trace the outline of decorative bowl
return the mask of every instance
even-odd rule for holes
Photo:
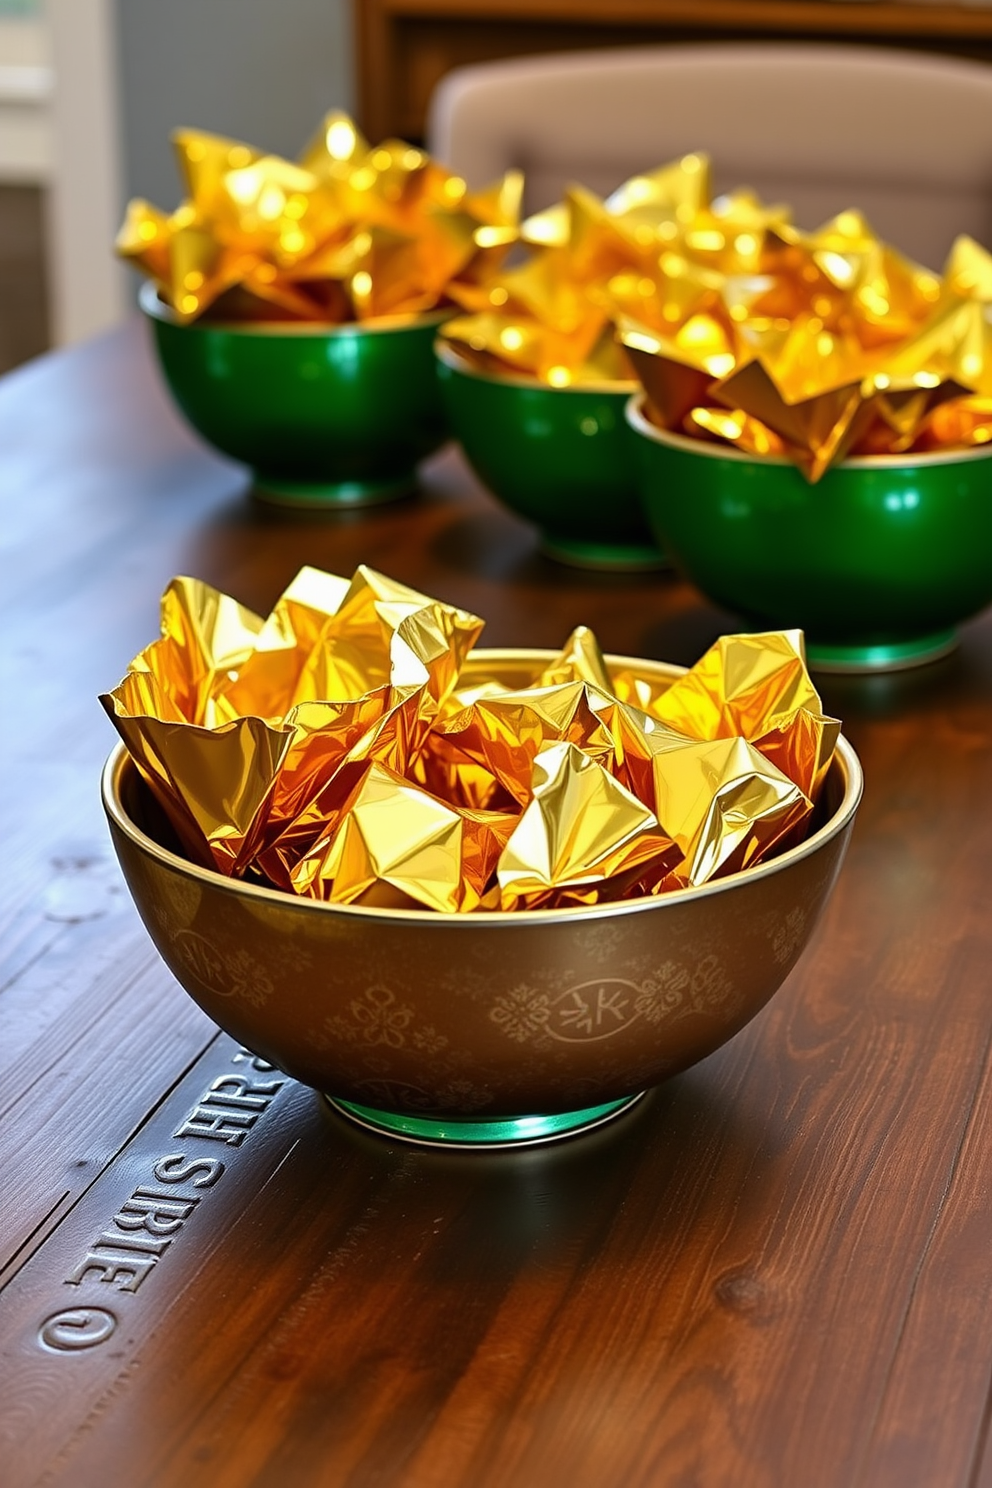
[[[624,409],[635,383],[604,383],[599,386],[553,387],[524,376],[496,375],[476,368],[448,344],[437,343],[439,373],[450,427],[475,472],[500,502],[538,527],[544,552],[562,562],[587,568],[640,569],[661,567],[665,561],[650,532],[641,507],[637,485],[635,443],[624,418]]]
[[[251,467],[257,496],[282,505],[335,508],[381,503],[407,494],[415,485],[415,464],[440,447],[448,435],[432,348],[437,329],[448,312],[370,323],[336,325],[296,322],[179,322],[158,296],[152,283],[144,284],[139,303],[151,324],[161,366],[172,396],[191,425],[211,446]]]
[[[626,416],[638,439],[642,499],[650,525],[689,579],[708,597],[758,629],[803,628],[809,664],[822,670],[864,671],[902,668],[934,659],[956,646],[958,625],[992,603],[992,448],[919,455],[862,457],[845,461],[811,485],[787,459],[755,456],[662,430],[647,419],[640,394],[629,403]]]
[[[224,877],[187,861],[123,745],[112,751],[101,786],[114,845],[139,914],[178,982],[221,1027],[284,1072],[323,1093],[352,1119],[398,1138],[444,1145],[495,1147],[551,1139],[598,1124],[628,1107],[646,1089],[703,1058],[741,1029],[778,989],[804,949],[841,866],[863,785],[858,757],[841,737],[807,839],[766,863],[699,888],[590,908],[456,915],[330,905]],[[510,685],[526,685],[553,658],[550,651],[481,652],[488,669]],[[643,676],[672,681],[682,668],[637,661]]]

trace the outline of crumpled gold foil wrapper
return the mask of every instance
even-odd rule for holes
[[[178,578],[167,590],[162,603],[162,637],[137,656],[121,684],[101,700],[194,861],[240,877],[254,865],[280,887],[289,887],[291,869],[333,821],[364,768],[373,760],[396,768],[417,754],[483,625],[476,617],[427,598],[364,567],[349,581],[308,569],[301,570],[266,621],[199,581]]]
[[[741,738],[748,741],[811,798],[818,794],[840,733],[840,722],[823,714],[819,697],[806,671],[801,631],[787,631],[721,637],[692,668],[656,698],[643,698],[646,712],[682,734],[705,740]]]
[[[488,281],[518,237],[522,179],[516,171],[483,192],[469,192],[465,182],[418,149],[395,139],[371,147],[345,113],[330,112],[297,162],[290,162],[237,141],[191,130],[178,130],[172,137],[188,197],[171,215],[138,198],[130,202],[116,241],[117,254],[149,275],[179,320],[186,323],[206,314],[221,320],[299,320],[337,323],[416,315],[452,303],[453,286],[472,294]]]
[[[752,278],[730,275],[718,291],[725,314],[706,309],[703,318],[670,325],[628,303],[617,322],[619,334],[647,396],[649,415],[659,426],[705,439],[727,442],[752,455],[786,456],[813,482],[842,459],[865,455],[898,455],[980,445],[992,441],[992,256],[970,238],[958,238],[940,276],[909,261],[876,238],[862,214],[849,210],[811,234],[784,223],[767,223]]]
[[[521,235],[532,251],[528,261],[487,286],[486,298],[454,295],[471,314],[447,323],[443,337],[464,356],[489,370],[523,372],[555,386],[630,381],[633,372],[615,331],[623,319],[662,328],[694,358],[703,358],[712,375],[733,365],[737,343],[735,317],[746,288],[757,274],[760,249],[766,230],[790,222],[787,207],[766,207],[748,190],[713,202],[708,157],[696,153],[626,182],[604,202],[579,184],[570,188],[561,203],[525,221]]]
[[[300,860],[291,876],[292,888],[299,894],[333,902],[404,908],[428,907],[443,912],[465,912],[479,907],[516,820],[516,814],[456,808],[385,766],[373,762],[342,809],[340,825]]]
[[[805,668],[800,632],[723,637],[684,677],[662,687],[634,667],[611,672],[592,632],[580,626],[527,686],[508,687],[473,650],[483,621],[362,567],[350,580],[304,568],[264,619],[196,579],[177,578],[162,597],[162,635],[135,658],[120,685],[100,699],[191,858],[202,865],[332,903],[430,909],[446,913],[574,907],[690,888],[753,865],[801,835],[832,757],[840,724],[824,715]]]
[[[501,909],[561,907],[603,902],[624,897],[625,891],[648,873],[660,880],[681,855],[674,841],[661,826],[656,816],[602,765],[571,742],[563,741],[548,746],[534,758],[529,801],[497,865]]]
[[[971,238],[959,237],[940,275],[914,263],[877,238],[862,213],[850,209],[809,234],[794,226],[788,206],[764,204],[747,188],[713,198],[708,157],[694,154],[626,182],[604,202],[579,185],[569,189],[561,203],[525,221],[521,234],[531,256],[477,290],[452,292],[467,314],[447,322],[441,336],[464,358],[488,372],[521,374],[558,387],[639,379],[647,392],[649,416],[663,428],[733,445],[756,456],[785,456],[814,481],[846,456],[968,447],[992,441],[992,256]]]

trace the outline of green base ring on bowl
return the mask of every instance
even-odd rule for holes
[[[564,564],[579,568],[599,570],[647,571],[670,567],[668,561],[655,545],[590,543],[542,535],[541,549],[549,557]]]
[[[829,645],[806,641],[807,661],[812,669],[842,673],[866,673],[906,669],[937,660],[953,651],[960,640],[956,629],[950,628],[900,643],[865,645]]]
[[[329,1096],[324,1097],[334,1109],[366,1129],[406,1142],[448,1149],[501,1149],[554,1141],[589,1130],[617,1117],[643,1098],[645,1091],[600,1105],[557,1114],[485,1119],[429,1118],[380,1110]]]
[[[282,478],[271,478],[256,472],[252,493],[255,498],[268,504],[312,510],[317,509],[329,510],[385,504],[409,495],[415,488],[416,482],[413,473],[384,480],[354,480],[324,483],[286,480]]]

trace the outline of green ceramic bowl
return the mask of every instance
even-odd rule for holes
[[[916,665],[945,653],[956,645],[956,626],[992,603],[992,450],[851,459],[831,470],[812,486],[788,460],[756,457],[661,430],[645,418],[642,394],[628,403],[627,418],[638,439],[642,498],[650,524],[690,580],[712,601],[738,614],[753,628],[801,627],[805,632],[809,662],[823,670],[884,670]]]
[[[538,527],[544,552],[562,562],[589,568],[655,569],[665,562],[643,516],[637,488],[635,442],[624,420],[624,408],[634,384],[604,384],[600,387],[554,388],[527,378],[489,374],[473,367],[446,343],[437,342],[438,367],[449,423],[474,471],[500,502]]]
[[[208,444],[251,467],[257,495],[280,504],[332,508],[378,503],[400,497],[414,488],[416,463],[437,449],[448,436],[432,348],[444,311],[416,319],[336,326],[296,323],[178,323],[150,283],[143,286],[139,301],[151,324],[164,377],[181,412]]]

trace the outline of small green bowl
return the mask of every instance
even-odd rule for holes
[[[543,552],[564,563],[594,569],[652,569],[666,562],[650,531],[642,511],[637,488],[635,442],[623,416],[633,383],[555,388],[523,376],[489,374],[474,367],[445,342],[437,342],[438,369],[450,426],[473,469],[498,501],[539,528]]]
[[[929,661],[955,648],[958,625],[992,603],[992,449],[850,459],[831,470],[816,484],[810,484],[792,463],[782,458],[757,457],[659,429],[646,418],[642,393],[629,400],[627,418],[638,439],[642,499],[652,528],[689,579],[710,599],[758,629],[798,627],[805,631],[809,663],[825,671],[893,670]]]
[[[400,497],[414,489],[416,465],[449,437],[432,349],[437,328],[448,312],[375,323],[334,326],[304,323],[179,323],[148,282],[140,294],[140,305],[151,323],[164,377],[177,404],[191,425],[211,446],[251,467],[257,496],[282,505],[332,509],[380,503]]]

